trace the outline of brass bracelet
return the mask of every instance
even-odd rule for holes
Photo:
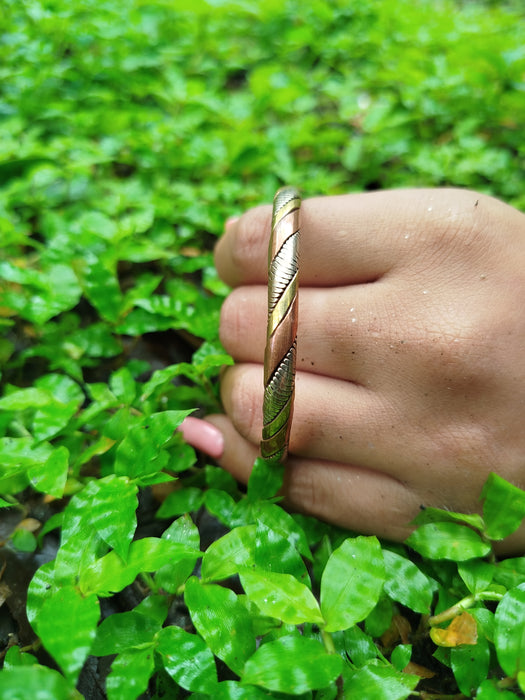
[[[274,198],[268,261],[268,314],[267,337],[264,362],[263,428],[261,446],[262,457],[269,460],[282,461],[287,456],[294,401],[298,310],[298,261],[300,195],[294,187],[284,187],[278,190]]]

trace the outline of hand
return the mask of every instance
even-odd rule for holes
[[[496,200],[472,191],[452,190],[399,190],[304,200],[301,210],[299,320],[295,406],[283,494],[289,506],[344,527],[402,541],[411,531],[409,523],[424,505],[466,512],[480,511],[480,491],[491,470],[524,488],[525,484],[525,215]],[[246,481],[259,450],[262,425],[263,369],[267,308],[267,251],[272,207],[262,205],[230,223],[215,250],[218,273],[234,289],[224,303],[221,318],[221,340],[237,364],[223,372],[221,391],[226,415],[207,418],[223,434],[224,448],[218,462],[241,481]],[[507,548],[525,547],[524,528],[509,539]]]

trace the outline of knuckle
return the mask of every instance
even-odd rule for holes
[[[225,409],[236,429],[241,435],[252,442],[256,443],[260,440],[262,428],[262,376],[260,382],[254,381],[254,367],[243,365],[236,365],[225,372],[222,379],[221,392]],[[257,390],[260,385],[260,391]]]
[[[271,208],[265,205],[254,208],[241,216],[237,224],[234,243],[232,247],[232,264],[246,276],[248,271],[264,263],[262,270],[265,271],[266,263],[266,249],[270,231],[271,221]],[[262,272],[256,268],[255,273]]]
[[[239,287],[231,292],[222,305],[219,332],[220,339],[224,347],[236,360],[247,361],[262,361],[264,352],[266,329],[266,290],[260,290],[255,288]]]
[[[288,466],[285,476],[284,487],[287,502],[293,507],[310,514],[316,514],[323,510],[324,499],[322,493],[324,480],[316,478],[314,471],[310,469],[297,467],[293,463]]]
[[[425,242],[416,249],[421,263],[427,271],[439,269],[445,260],[450,267],[452,261],[464,266],[466,260],[470,264],[477,258],[485,256],[493,245],[495,200],[488,196],[469,190],[449,189],[443,191],[442,198],[437,205],[427,206],[428,200],[420,210],[419,222],[420,235],[414,238],[414,245]]]
[[[244,321],[240,312],[239,304],[236,302],[237,296],[234,290],[223,302],[220,314],[220,319],[219,334],[220,340],[227,352],[233,355],[238,338],[240,337]]]

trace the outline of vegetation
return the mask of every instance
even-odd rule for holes
[[[216,379],[221,366],[232,361],[217,342],[218,312],[227,290],[214,273],[211,250],[226,217],[271,198],[281,183],[299,184],[306,196],[390,187],[456,185],[491,193],[524,210],[525,45],[521,2],[476,3],[447,0],[296,1],[196,0],[186,4],[160,0],[3,0],[0,16],[0,329],[0,536],[3,540],[0,552],[0,699],[145,698],[311,698],[362,697],[368,700],[419,698],[519,698],[525,691],[525,556],[498,561],[492,546],[517,528],[525,515],[525,493],[493,475],[485,488],[482,515],[464,515],[434,510],[422,511],[416,531],[404,546],[358,536],[283,510],[275,497],[282,475],[260,459],[246,490],[184,443],[176,428],[187,414],[219,409]]]

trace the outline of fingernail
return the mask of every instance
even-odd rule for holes
[[[235,215],[228,218],[225,223],[225,232],[239,220],[240,216],[236,215]]]
[[[212,424],[200,419],[193,417],[187,417],[181,424],[178,429],[183,435],[185,441],[193,447],[203,452],[214,459],[218,459],[222,456],[224,448],[224,439],[222,433]]]

